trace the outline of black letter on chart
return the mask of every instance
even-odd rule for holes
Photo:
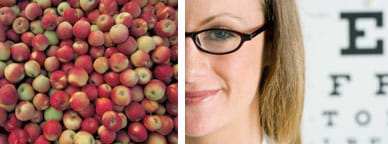
[[[339,88],[340,84],[338,81],[339,78],[344,78],[348,81],[350,81],[351,80],[350,75],[346,74],[332,74],[334,75],[330,75],[330,76],[333,81],[333,91],[329,94],[332,96],[338,96],[341,94],[338,91],[338,86]]]
[[[369,112],[365,110],[360,110],[362,111],[357,112],[355,116],[356,123],[361,126],[365,126],[365,125],[369,124],[369,123],[371,119],[370,113]]]
[[[327,115],[328,119],[327,126],[329,127],[333,127],[334,125],[333,120],[333,116],[337,116],[337,111],[333,110],[327,110],[323,112],[322,115],[325,116]]]
[[[380,144],[380,139],[376,137],[373,137],[371,140],[371,144]]]
[[[377,92],[375,93],[378,95],[385,95],[386,93],[383,88],[384,86],[388,86],[388,81],[386,81],[384,83],[383,79],[386,78],[388,80],[388,74],[378,74],[376,75],[379,80],[379,88]]]
[[[367,18],[376,20],[376,23],[377,27],[383,27],[383,13],[381,12],[352,12],[348,13],[341,13],[341,18],[343,19],[347,19],[349,22],[349,47],[342,49],[341,52],[342,55],[358,55],[379,54],[383,54],[383,40],[378,38],[377,42],[377,46],[373,47],[365,48],[367,47],[359,47],[356,45],[356,41],[357,37],[362,37],[365,35],[365,31],[356,29],[356,20],[363,19],[367,19]]]

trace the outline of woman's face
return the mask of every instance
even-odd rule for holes
[[[205,136],[224,128],[235,124],[252,109],[252,104],[259,84],[261,72],[261,64],[263,55],[264,39],[264,32],[254,38],[250,41],[246,41],[239,50],[233,53],[225,55],[214,55],[202,52],[197,49],[192,39],[186,36],[186,58],[185,62],[186,68],[186,77],[185,81],[186,89],[186,135],[190,137],[196,137]],[[264,24],[264,17],[261,0],[186,0],[186,32],[190,32],[213,28],[222,28],[229,29],[245,33],[251,33]]]

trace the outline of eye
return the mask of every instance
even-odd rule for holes
[[[206,32],[205,33],[205,39],[208,40],[217,41],[221,41],[228,40],[229,39],[237,36],[238,35],[233,32],[226,30],[210,30]]]

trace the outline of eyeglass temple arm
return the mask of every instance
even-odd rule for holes
[[[264,31],[268,28],[268,24],[264,24],[263,26],[250,34],[245,34],[244,36],[244,40],[251,40],[252,39],[259,34]]]

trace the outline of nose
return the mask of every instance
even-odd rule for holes
[[[194,84],[194,83],[199,81],[199,79],[204,77],[206,73],[208,73],[210,68],[208,59],[206,58],[206,54],[205,54],[197,49],[196,46],[193,41],[190,37],[186,37],[185,50],[186,50],[185,55],[185,67],[186,65],[185,73],[186,79],[185,77],[185,82],[186,86],[189,86]]]

